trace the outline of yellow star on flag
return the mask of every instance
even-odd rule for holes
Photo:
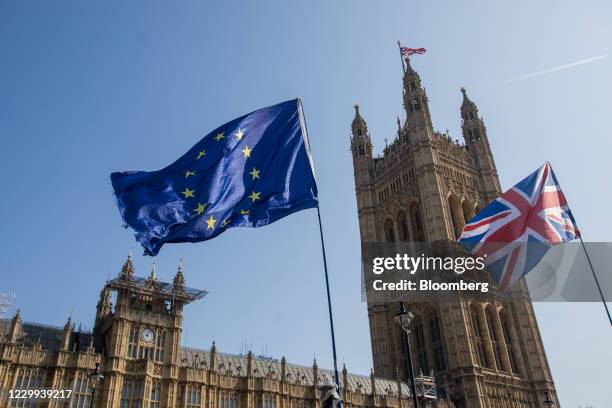
[[[251,149],[247,146],[246,145],[242,151],[244,155],[244,159],[245,158],[251,157],[250,156],[252,149]]]
[[[185,178],[187,178],[191,176],[195,176],[196,174],[196,172],[195,171],[191,171],[187,170],[185,173]]]
[[[240,210],[240,214],[243,215],[247,215],[251,212],[248,210]]]
[[[214,229],[215,224],[217,220],[211,215],[206,221],[207,225],[207,229]]]
[[[204,204],[198,203],[198,205],[196,209],[194,211],[199,215],[200,215],[204,212],[206,205],[207,204]]]
[[[253,180],[258,179],[260,179],[260,170],[253,167],[252,171],[249,173],[252,177]]]
[[[231,220],[227,219],[221,224],[221,227],[224,227],[228,225],[230,221]]]
[[[254,201],[261,199],[260,196],[261,192],[257,192],[253,191],[250,196],[247,197],[250,198],[251,198],[252,202],[256,202]]]
[[[244,136],[244,132],[240,129],[237,129],[239,130],[235,133],[235,137],[236,137],[238,141],[242,140],[243,136]]]
[[[185,191],[184,191],[180,193],[184,195],[184,198],[194,197],[195,188],[194,190],[191,190],[186,187]]]
[[[225,133],[221,132],[216,135],[215,140],[218,142],[225,138],[224,134]]]
[[[203,149],[203,150],[199,152],[197,158],[195,158],[199,160],[202,157],[206,155],[206,149]]]

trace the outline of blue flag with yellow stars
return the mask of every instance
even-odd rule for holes
[[[198,242],[213,238],[232,227],[259,227],[267,225],[297,211],[318,206],[317,191],[300,99],[296,99],[258,110],[222,125],[206,136],[174,163],[158,171],[115,172],[110,175],[120,212],[125,224],[136,231],[135,238],[145,247],[145,254],[156,255],[165,243]]]

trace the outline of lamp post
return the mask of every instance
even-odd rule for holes
[[[403,302],[400,302],[400,311],[395,315],[395,320],[398,324],[403,332],[402,335],[406,349],[408,354],[407,359],[406,370],[409,382],[410,381],[414,408],[418,408],[418,404],[415,380],[409,336],[410,331],[409,327],[411,319],[414,317],[412,313],[406,311]]]
[[[550,397],[549,391],[545,393],[546,398],[543,402],[545,405],[549,407],[553,407],[554,403],[554,402]]]
[[[89,387],[91,391],[91,397],[90,401],[89,408],[93,408],[94,404],[95,390],[98,383],[104,379],[104,377],[99,368],[99,363],[96,363],[95,369],[94,370],[89,376],[89,382],[90,384],[92,379],[93,381],[93,385]]]

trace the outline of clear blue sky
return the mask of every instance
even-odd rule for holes
[[[123,229],[112,197],[108,174],[120,170],[153,170],[166,166],[216,126],[257,108],[299,96],[303,97],[318,178],[335,308],[339,356],[352,372],[369,373],[371,358],[366,311],[360,300],[359,237],[349,141],[354,102],[360,103],[378,152],[395,131],[395,114],[402,112],[400,61],[395,40],[429,51],[412,59],[428,91],[435,126],[459,139],[459,87],[464,84],[484,115],[502,184],[506,189],[548,159],[552,164],[587,240],[611,241],[612,219],[604,212],[612,197],[610,182],[612,63],[609,57],[548,74],[501,85],[494,84],[530,73],[610,53],[612,3],[604,1],[481,2],[362,2],[354,1],[284,2],[164,2],[160,1],[104,2],[0,1],[0,89],[1,185],[0,290],[14,291],[25,319],[62,325],[72,310],[76,320],[92,326],[98,293],[108,275],[117,274],[131,245],[139,252],[130,233]],[[222,351],[239,352],[243,339],[279,358],[283,354],[292,362],[310,364],[315,353],[322,366],[331,366],[328,327],[315,211],[309,209],[260,230],[234,229],[205,244],[167,245],[158,257],[160,277],[171,280],[180,257],[184,257],[188,285],[212,291],[208,298],[187,307],[185,322],[186,344],[208,348],[214,338]],[[537,304],[535,310],[563,406],[612,406],[607,380],[612,359],[610,329],[600,304]],[[136,257],[138,274],[149,274],[152,259]]]

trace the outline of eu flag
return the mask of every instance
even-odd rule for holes
[[[136,232],[136,239],[145,247],[145,254],[156,255],[164,243],[197,242],[213,238],[232,227],[259,227],[267,225],[295,212],[318,206],[317,191],[300,99],[296,99],[258,110],[222,125],[207,135],[179,159],[164,169],[150,172],[143,171],[112,173],[111,179],[120,212],[124,222]]]

